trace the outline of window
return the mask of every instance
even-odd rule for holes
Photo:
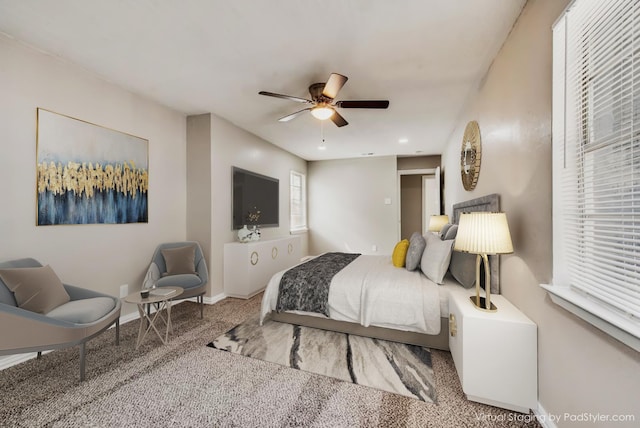
[[[554,62],[553,69],[553,286],[545,286],[553,300],[637,350],[640,350],[640,38],[636,29],[640,27],[640,5],[634,0],[576,0],[553,27]]]
[[[306,193],[306,175],[295,171],[291,171],[290,176],[290,231],[294,232],[307,231],[307,226]]]

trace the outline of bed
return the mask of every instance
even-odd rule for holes
[[[448,298],[451,290],[460,290],[461,285],[448,271],[440,285],[432,281],[418,269],[414,271],[393,267],[390,256],[368,255],[359,255],[333,276],[326,305],[320,313],[290,309],[278,311],[280,282],[289,270],[279,272],[271,278],[263,294],[261,313],[261,324],[265,319],[347,333],[445,350],[449,350],[448,341]],[[499,195],[493,194],[454,205],[452,222],[457,224],[460,213],[478,211],[499,211]],[[492,293],[499,294],[499,274],[498,257],[490,258]],[[475,288],[468,288],[469,296],[475,292]],[[302,263],[312,263],[313,258]]]

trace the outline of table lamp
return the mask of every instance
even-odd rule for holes
[[[505,213],[475,212],[471,213],[462,213],[459,218],[458,229],[453,250],[477,255],[476,262],[476,296],[471,296],[471,300],[477,309],[492,312],[497,311],[497,307],[491,303],[491,292],[490,271],[488,255],[513,253],[513,248],[507,220]],[[485,275],[485,286],[486,298],[480,297],[480,269],[481,259],[484,263]]]
[[[449,219],[448,215],[431,215],[430,218],[428,227],[428,231],[433,232],[440,232],[442,228],[445,224],[449,223]]]

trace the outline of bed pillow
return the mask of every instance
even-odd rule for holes
[[[447,230],[445,234],[440,236],[442,240],[452,240],[456,238],[458,227],[458,225],[451,225]]]
[[[392,255],[392,262],[395,267],[400,267],[400,268],[405,266],[406,258],[409,246],[409,240],[404,239],[399,242],[395,245]]]
[[[195,267],[195,248],[194,244],[189,246],[162,249],[161,252],[165,261],[166,269],[164,276],[183,274],[196,274]]]
[[[452,225],[451,223],[446,223],[441,229],[439,233],[439,237],[440,236],[442,240],[446,234],[448,230]]]
[[[475,285],[476,275],[476,255],[472,254],[455,251],[453,251],[451,258],[449,269],[453,277],[465,288],[471,288]]]
[[[438,284],[442,284],[445,275],[449,267],[454,240],[440,240],[437,235],[432,235],[435,237],[429,239],[421,259],[420,266],[421,271],[432,281]]]
[[[20,308],[34,312],[44,314],[65,303],[70,302],[70,297],[60,280],[50,266],[49,265],[41,267],[0,269],[0,277],[6,285],[14,294],[15,300]]]
[[[405,266],[407,270],[412,271],[416,270],[420,264],[421,258],[426,246],[426,242],[424,237],[415,231],[410,240],[410,242],[407,253]]]

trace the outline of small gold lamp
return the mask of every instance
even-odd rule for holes
[[[477,309],[492,312],[496,311],[497,307],[491,303],[490,269],[487,255],[492,255],[512,253],[513,249],[512,243],[507,220],[505,213],[474,212],[460,214],[458,229],[453,250],[477,255],[476,262],[476,296],[471,296],[471,300]],[[480,296],[480,267],[481,259],[484,263],[486,299]]]
[[[449,223],[449,219],[448,215],[431,215],[430,218],[428,227],[428,231],[433,232],[440,232],[442,228],[445,224]]]

